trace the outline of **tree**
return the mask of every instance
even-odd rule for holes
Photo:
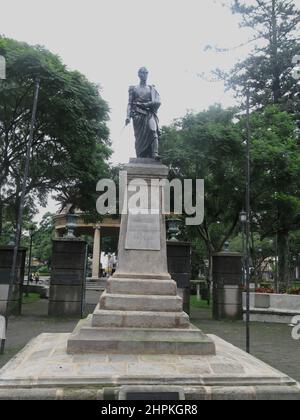
[[[80,72],[68,70],[58,57],[39,46],[32,47],[24,43],[0,37],[0,54],[6,58],[7,66],[7,79],[0,87],[0,219],[3,212],[3,208],[7,206],[13,207],[16,211],[20,194],[26,146],[28,137],[32,105],[34,80],[40,77],[40,91],[31,157],[30,174],[26,191],[26,204],[33,212],[38,201],[44,205],[49,192],[54,192],[62,203],[71,202],[83,209],[94,206],[94,197],[95,185],[99,178],[107,175],[108,169],[107,160],[111,153],[107,124],[108,106],[99,93],[99,88],[91,83]]]
[[[227,88],[233,88],[240,96],[245,97],[246,91],[250,88],[252,104],[257,108],[273,104],[280,104],[280,108],[299,115],[299,83],[293,76],[293,58],[300,54],[299,34],[300,22],[300,12],[290,0],[250,0],[245,1],[235,0],[232,6],[232,12],[241,16],[241,27],[250,28],[253,32],[253,38],[249,41],[255,44],[253,50],[245,60],[237,63],[233,70],[228,74],[218,71],[219,75],[226,80]]]
[[[292,232],[290,239],[290,258],[291,276],[292,280],[297,280],[299,281],[300,258],[300,230],[299,230]],[[298,279],[296,279],[296,268],[298,268]]]
[[[236,110],[232,109],[223,110],[221,106],[216,105],[198,114],[189,114],[169,127],[163,127],[161,143],[161,154],[171,169],[170,178],[191,179],[205,179],[205,218],[202,225],[189,228],[187,234],[189,238],[196,241],[200,238],[205,242],[208,258],[211,262],[212,253],[221,250],[224,244],[235,232],[239,218],[239,213],[242,209],[245,190],[244,184],[243,157],[244,152],[240,128],[234,121]]]
[[[52,241],[54,229],[54,215],[48,212],[43,217],[34,235],[33,242],[32,256],[40,261],[47,262],[49,266],[51,261],[52,255]]]
[[[275,106],[270,106],[261,111],[252,113],[251,117],[252,137],[252,148],[251,152],[252,158],[252,209],[253,229],[260,232],[262,239],[276,235],[278,239],[279,267],[279,278],[282,284],[289,283],[289,237],[291,232],[299,229],[300,217],[300,159],[298,139],[295,135],[294,123],[291,115]]]
[[[15,206],[6,206],[3,211],[2,220],[2,225],[0,239],[0,245],[7,245],[10,241],[14,241],[15,237],[14,233],[15,231]],[[30,211],[30,207],[28,206],[24,209],[23,222],[23,229],[24,233],[21,237],[21,246],[28,247],[29,243],[28,238],[28,232],[29,228],[33,225],[32,220],[33,213]]]
[[[269,106],[276,105],[278,111],[285,111],[293,117],[294,131],[300,123],[300,108],[299,81],[294,76],[293,71],[294,63],[293,58],[300,54],[299,32],[300,24],[300,12],[291,0],[254,0],[248,1],[235,0],[232,4],[232,12],[241,15],[241,26],[253,30],[253,37],[248,41],[254,43],[254,48],[246,59],[238,63],[230,73],[225,73],[219,70],[217,74],[225,80],[228,89],[234,89],[238,97],[245,97],[248,90],[251,96],[251,105],[254,111],[261,110]],[[254,213],[259,211],[267,211],[266,219],[274,219],[274,214],[279,211],[275,227],[279,246],[279,261],[281,282],[285,282],[289,276],[287,261],[289,260],[288,239],[290,229],[294,229],[298,219],[296,203],[292,204],[289,200],[296,195],[289,192],[288,184],[284,184],[287,189],[286,194],[282,185],[280,204],[277,197],[275,201],[273,196],[270,200],[274,205],[271,209],[269,203],[264,210],[260,206],[256,207],[257,201],[252,200],[252,209]],[[261,144],[266,161],[264,165],[265,173],[274,171],[274,163],[268,157],[268,152],[274,151],[281,142],[283,150],[287,145],[283,129],[281,139],[273,137],[274,145],[269,142],[265,150]],[[285,211],[294,207],[294,212],[288,213],[291,218],[288,223]],[[256,125],[253,129],[257,133],[259,129],[265,132],[266,138],[270,138],[263,128]],[[254,171],[254,183],[260,175]],[[272,115],[275,119],[275,114],[267,111],[265,115]],[[255,115],[251,122],[255,124]],[[267,164],[272,164],[269,170]],[[274,184],[271,189],[274,193]],[[261,122],[265,123],[263,116]],[[295,153],[300,152],[294,148]],[[279,162],[281,160],[278,152]]]

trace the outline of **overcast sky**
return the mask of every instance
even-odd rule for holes
[[[103,98],[110,104],[110,128],[114,151],[113,162],[125,162],[134,155],[134,140],[132,126],[123,130],[125,120],[129,85],[138,83],[137,74],[138,67],[145,66],[149,69],[149,83],[155,84],[161,95],[163,104],[159,114],[161,125],[170,124],[173,119],[183,116],[187,110],[200,111],[215,103],[220,103],[226,106],[234,104],[232,94],[224,92],[223,84],[204,80],[198,75],[204,72],[208,74],[215,67],[231,68],[234,63],[248,52],[248,48],[240,49],[223,54],[203,51],[207,44],[217,45],[221,47],[234,47],[249,39],[249,31],[238,28],[238,16],[233,16],[228,8],[221,5],[228,4],[228,0],[52,0],[0,0],[0,33],[8,37],[33,44],[40,44],[59,55],[64,63],[71,69],[77,69],[86,75],[88,79],[100,85]],[[300,6],[300,0],[295,0],[296,4]],[[53,202],[48,209],[53,210]]]

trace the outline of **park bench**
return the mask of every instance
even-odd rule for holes
[[[6,322],[4,317],[2,316],[0,316],[0,354],[3,354],[4,350],[5,343],[6,337]]]

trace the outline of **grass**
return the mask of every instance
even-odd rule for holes
[[[204,308],[206,309],[211,307],[212,302],[211,301],[209,306],[206,300],[202,300],[198,301],[197,298],[197,296],[193,295],[190,298],[190,303],[191,307],[198,308]]]
[[[29,304],[37,301],[40,300],[40,295],[36,293],[29,293],[27,297],[26,294],[23,294],[23,304]]]

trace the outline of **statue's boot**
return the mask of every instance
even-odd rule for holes
[[[152,155],[155,160],[160,161],[161,159],[161,157],[159,155],[159,144],[158,137],[156,136],[153,142],[152,147]]]

